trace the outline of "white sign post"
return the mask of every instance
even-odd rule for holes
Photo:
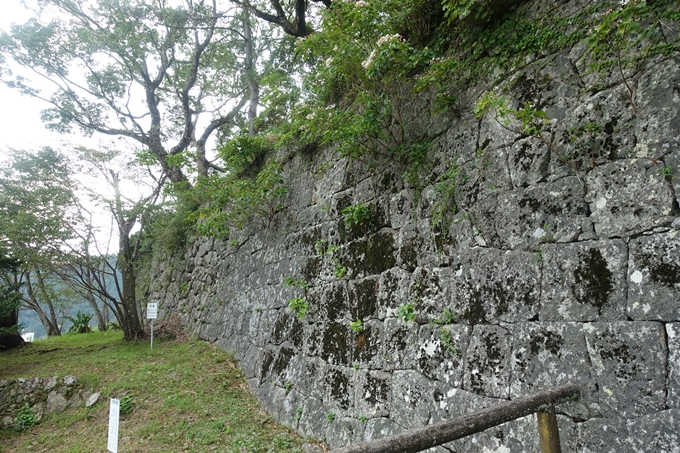
[[[153,347],[154,324],[154,319],[158,318],[157,317],[157,312],[158,304],[156,303],[148,303],[147,306],[147,319],[151,319],[151,332],[150,349],[154,348]]]
[[[109,426],[108,435],[108,443],[107,450],[113,453],[117,453],[118,445],[119,420],[120,408],[120,400],[111,398],[110,401]]]

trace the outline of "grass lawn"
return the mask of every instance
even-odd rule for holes
[[[132,397],[132,413],[121,417],[118,452],[187,452],[268,453],[299,452],[302,439],[289,430],[274,423],[259,407],[230,355],[203,342],[195,341],[154,342],[154,349],[150,351],[148,342],[138,344],[123,342],[120,332],[95,332],[90,334],[70,335],[37,341],[19,349],[0,353],[0,379],[24,377],[76,376],[81,384],[103,395],[93,408],[73,409],[47,418],[27,432],[19,433],[12,430],[0,431],[0,452],[107,452],[109,398]]]

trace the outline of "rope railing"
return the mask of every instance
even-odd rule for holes
[[[566,384],[528,396],[519,398],[484,409],[472,414],[458,417],[372,441],[353,445],[334,450],[329,453],[415,453],[462,438],[537,412],[539,437],[543,453],[561,453],[560,444],[554,405],[578,399],[580,394],[578,386],[571,384]]]

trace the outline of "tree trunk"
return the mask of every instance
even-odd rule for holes
[[[0,334],[0,352],[21,346],[25,343],[19,332],[11,332],[13,333]],[[18,324],[18,310],[15,310],[7,316],[0,319],[0,329],[11,329]]]
[[[25,271],[24,273],[26,280],[27,297],[24,298],[24,300],[26,307],[36,312],[48,336],[61,336],[61,331],[59,327],[53,307],[49,303],[53,317],[48,316],[43,309],[37,299],[33,285],[31,280],[29,271]]]

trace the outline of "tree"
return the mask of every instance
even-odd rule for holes
[[[164,0],[43,0],[40,4],[60,14],[49,22],[33,19],[0,36],[0,52],[21,66],[51,83],[55,90],[52,94],[44,93],[25,77],[17,76],[6,83],[26,94],[46,101],[51,106],[42,113],[47,127],[63,132],[70,131],[75,125],[87,134],[98,133],[135,140],[151,151],[171,182],[178,183],[188,181],[181,164],[192,159],[200,175],[207,175],[211,168],[219,168],[206,157],[206,143],[215,130],[232,126],[249,96],[240,69],[240,62],[232,50],[233,41],[239,37],[229,25],[230,14],[218,11],[216,0],[185,0],[182,7],[169,7]]]
[[[118,151],[100,151],[81,148],[77,150],[80,158],[87,166],[91,174],[96,173],[105,181],[112,195],[103,194],[90,190],[93,200],[104,206],[112,216],[115,232],[118,238],[117,251],[113,254],[98,244],[91,228],[87,229],[78,248],[74,247],[64,263],[67,270],[64,274],[74,288],[88,300],[101,299],[113,312],[123,331],[125,340],[133,340],[144,336],[141,313],[136,293],[136,265],[139,255],[140,242],[145,232],[144,215],[157,200],[164,182],[164,178],[156,178],[151,170],[147,169],[147,178],[150,182],[143,194],[133,198],[124,194],[121,186],[124,181],[129,185],[133,181],[140,183],[145,180],[140,167],[134,163],[123,164],[119,161],[123,154]],[[134,238],[132,232],[138,225],[141,231]]]
[[[48,335],[60,335],[61,311],[68,299],[63,297],[64,288],[58,285],[53,268],[60,254],[59,246],[74,238],[72,226],[79,222],[78,204],[73,190],[77,185],[71,177],[71,168],[66,157],[50,148],[45,148],[35,153],[15,152],[0,170],[0,247],[19,263],[8,272],[3,272],[4,284],[10,287],[22,286],[22,305],[37,313]]]
[[[292,11],[287,11],[279,0],[268,0],[269,6],[274,10],[274,14],[266,11],[260,7],[254,5],[247,0],[243,1],[239,0],[232,0],[232,2],[241,6],[246,9],[259,18],[278,26],[287,34],[297,37],[306,37],[315,31],[308,24],[308,4],[307,0],[296,0],[293,2],[285,2],[292,6]],[[332,0],[311,0],[317,3],[323,3],[327,8],[331,8]]]
[[[14,348],[23,345],[24,341],[19,332],[20,327],[18,323],[18,312],[21,302],[21,295],[19,292],[19,287],[15,285],[10,285],[0,282],[0,351]],[[17,268],[19,263],[14,259],[8,258],[0,253],[0,274],[11,273]]]

